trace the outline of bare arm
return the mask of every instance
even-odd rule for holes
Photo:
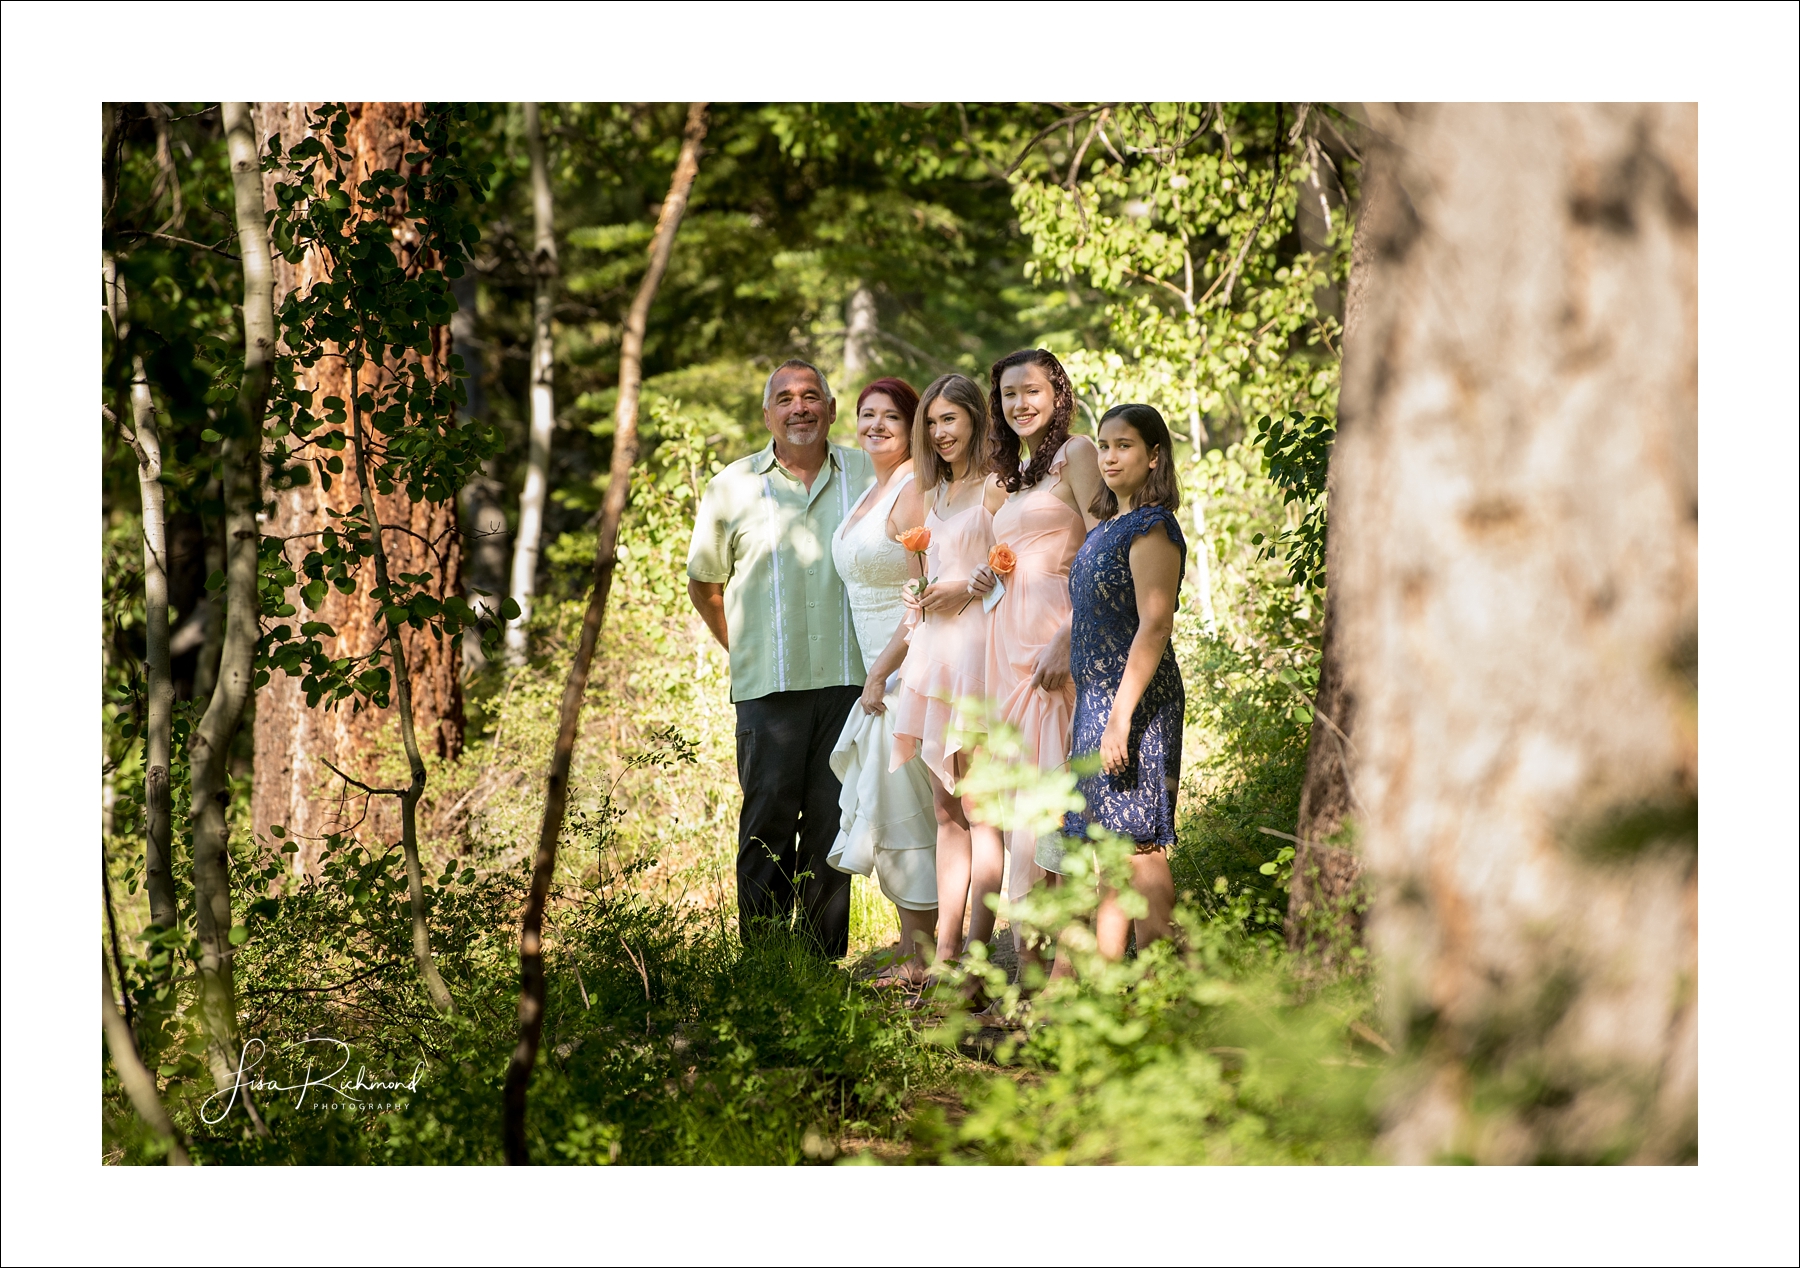
[[[1110,773],[1122,772],[1130,763],[1129,735],[1132,716],[1157,669],[1172,633],[1181,568],[1181,552],[1161,525],[1137,538],[1130,547],[1129,560],[1134,584],[1139,623],[1101,743],[1103,767]]]
[[[888,678],[903,661],[908,650],[907,637],[910,626],[903,620],[896,628],[889,642],[869,667],[860,704],[867,714],[878,715],[885,712],[885,685]],[[925,507],[916,479],[902,489],[891,512],[886,526],[890,539],[896,539],[904,533],[923,524]]]
[[[721,647],[729,651],[729,636],[724,604],[724,584],[699,581],[691,578],[688,582],[688,593],[691,601],[709,630]]]
[[[1085,436],[1074,436],[1069,443],[1063,475],[1064,485],[1073,496],[1075,509],[1082,515],[1085,530],[1091,532],[1099,521],[1089,507],[1100,491],[1102,480],[1098,464],[1098,451],[1093,442]]]

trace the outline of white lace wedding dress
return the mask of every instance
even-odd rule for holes
[[[872,716],[854,704],[829,761],[842,783],[839,833],[827,859],[839,871],[875,876],[884,894],[900,908],[929,911],[937,906],[935,859],[936,824],[929,781],[923,765],[916,757],[890,773],[898,671],[886,681],[886,712]],[[909,473],[895,480],[889,490],[854,523],[846,520],[832,536],[833,559],[848,596],[864,665],[873,665],[888,644],[905,612],[900,593],[916,572],[916,563],[904,548],[887,536],[887,523],[897,496],[912,477]],[[876,496],[873,486],[864,498]]]

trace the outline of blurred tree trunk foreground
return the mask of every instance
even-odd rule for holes
[[[1361,847],[1375,887],[1369,934],[1383,967],[1388,1024],[1411,1072],[1387,1104],[1384,1147],[1393,1161],[1693,1161],[1697,1155],[1697,110],[1691,105],[1457,105],[1370,110],[1390,198],[1365,228],[1374,256],[1357,357],[1347,362],[1332,519],[1345,672],[1356,698]]]
[[[345,798],[343,783],[319,762],[322,757],[358,779],[378,784],[380,763],[397,761],[398,740],[381,741],[387,711],[308,708],[301,679],[278,673],[256,694],[253,826],[259,833],[276,823],[301,836],[297,865],[305,867],[316,857],[317,845],[304,839],[347,829],[364,813],[361,797]],[[453,504],[414,503],[399,489],[375,497],[379,523],[411,530],[383,533],[393,573],[432,573],[431,591],[440,597],[461,592],[462,549]],[[414,720],[424,751],[444,759],[460,756],[463,739],[461,659],[449,643],[410,629],[403,635],[411,680]],[[423,116],[420,103],[352,103],[348,145],[358,179],[374,168],[402,169],[410,124]],[[321,471],[307,484],[272,491],[274,510],[263,530],[271,536],[315,532],[325,524],[324,508],[345,511],[359,500],[354,473],[346,469],[325,489]],[[345,596],[334,589],[313,618],[328,623],[337,633],[324,644],[334,656],[364,655],[387,636],[370,586]],[[259,143],[279,134],[285,150],[306,137],[308,113],[318,102],[263,102],[257,106]],[[298,266],[276,256],[276,310],[289,292],[328,278],[328,264],[311,252]],[[349,397],[349,377],[340,359],[328,357],[303,373],[318,396]],[[400,837],[399,810],[392,798],[372,798],[362,828],[372,836],[391,841]],[[424,362],[435,379],[447,374],[451,351],[448,327],[434,333],[432,355]],[[417,233],[404,219],[404,189],[392,217],[404,235]],[[266,196],[273,207],[273,174],[265,174]]]

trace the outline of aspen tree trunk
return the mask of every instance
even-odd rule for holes
[[[541,1037],[545,992],[542,926],[565,810],[573,750],[589,673],[617,559],[617,540],[638,448],[637,431],[642,349],[648,314],[668,263],[698,167],[699,149],[707,128],[707,102],[691,102],[669,193],[663,204],[651,246],[650,265],[630,309],[621,348],[620,384],[613,453],[597,543],[592,586],[577,653],[566,680],[531,885],[522,922],[520,962],[519,1040],[507,1070],[504,1087],[504,1145],[508,1164],[522,1165],[530,1163],[525,1127],[526,1097]]]
[[[252,688],[259,623],[258,571],[261,427],[276,343],[272,290],[273,278],[256,144],[248,103],[226,102],[221,105],[232,170],[236,223],[244,274],[245,367],[234,419],[227,423],[221,448],[227,548],[225,633],[216,686],[190,742],[196,931],[200,945],[201,1012],[209,1038],[208,1059],[216,1085],[231,1085],[240,1059],[232,968],[233,953],[228,841],[228,763],[231,746]]]
[[[131,400],[142,509],[145,580],[147,704],[146,731],[146,886],[152,926],[172,930],[177,920],[171,860],[171,798],[170,781],[173,687],[171,670],[167,562],[167,537],[160,437],[148,380],[141,357],[134,358]]]
[[[260,833],[279,823],[297,840],[296,870],[307,870],[317,863],[319,837],[348,829],[362,814],[362,801],[322,764],[324,760],[371,784],[383,782],[381,768],[392,761],[398,737],[392,710],[308,709],[300,680],[278,672],[258,693],[254,705],[255,739],[253,826]],[[431,573],[431,594],[441,600],[462,590],[462,552],[455,504],[414,503],[398,488],[372,499],[392,573]],[[409,630],[403,636],[412,700],[412,718],[422,752],[452,760],[461,754],[463,735],[461,656],[450,642]],[[352,103],[347,143],[357,175],[383,167],[407,170],[408,125],[422,115],[419,103]],[[325,490],[317,474],[310,484],[274,491],[266,533],[285,537],[319,530],[328,507],[343,512],[359,500],[355,479],[348,471]],[[331,656],[362,656],[387,639],[388,631],[367,585],[350,596],[331,590],[314,616],[337,631],[320,639]],[[305,137],[309,102],[258,102],[258,142],[276,133],[287,150]],[[301,373],[302,383],[319,399],[331,394],[349,401],[349,376],[340,359],[329,357]],[[325,263],[311,252],[298,264],[275,260],[276,296],[329,279]],[[399,840],[404,830],[396,798],[374,798],[359,831],[377,840]],[[436,329],[425,369],[436,379],[448,374],[449,329]],[[401,206],[394,214],[403,235],[414,234]],[[300,606],[297,586],[288,601]],[[265,198],[274,177],[265,177]]]
[[[103,1032],[121,1083],[140,1118],[167,1143],[169,1165],[190,1166],[190,1160],[180,1135],[174,1126],[159,1098],[154,1077],[146,1067],[138,1052],[130,1029],[114,1002],[111,972],[103,951],[102,958],[103,1003],[102,1008]]]
[[[1313,713],[1296,830],[1297,839],[1286,924],[1290,948],[1311,950],[1326,968],[1341,966],[1361,940],[1364,920],[1361,855],[1339,835],[1350,822],[1355,805],[1356,699],[1345,680],[1341,642],[1338,589],[1333,582],[1343,551],[1328,523],[1320,680],[1313,699]],[[1342,345],[1346,376],[1353,359],[1366,355],[1360,332],[1374,252],[1367,229],[1378,215],[1384,198],[1382,170],[1365,170],[1358,227],[1353,238],[1351,268],[1345,297]],[[1339,465],[1334,456],[1328,469],[1326,499],[1328,515],[1334,505]],[[1353,401],[1348,409],[1340,403],[1338,438],[1355,425]]]
[[[515,663],[522,663],[526,653],[527,627],[531,613],[548,490],[550,453],[554,424],[554,350],[552,324],[557,266],[552,197],[541,133],[539,103],[524,103],[525,135],[529,157],[535,226],[532,373],[530,396],[531,420],[526,479],[522,494],[512,570],[511,595],[521,611],[505,632],[508,656]]]
[[[848,301],[846,311],[846,327],[843,351],[844,384],[847,390],[854,390],[868,377],[873,361],[873,346],[878,334],[878,314],[873,291],[866,285],[859,283]]]
[[[1697,1156],[1697,110],[1690,104],[1371,107],[1394,197],[1367,228],[1374,254],[1357,358],[1347,365],[1333,522],[1346,680],[1357,701],[1362,845],[1375,889],[1369,930],[1395,1046],[1412,1053],[1387,1104],[1383,1147],[1396,1162],[1693,1161]]]
[[[171,864],[171,800],[170,777],[174,688],[171,670],[168,588],[168,551],[161,446],[150,387],[141,357],[134,357],[130,393],[131,430],[125,435],[137,458],[144,556],[146,635],[145,669],[147,702],[145,735],[146,885],[152,927],[172,930],[178,919]],[[102,259],[107,309],[117,339],[123,339],[130,327],[126,293],[114,260],[108,255]]]

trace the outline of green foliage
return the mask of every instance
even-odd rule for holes
[[[1332,310],[1349,268],[1349,225],[1340,208],[1347,196],[1329,152],[1316,136],[1323,115],[1311,111],[1297,122],[1281,105],[1160,103],[1095,106],[1071,122],[1069,137],[1084,136],[1066,165],[1021,174],[1014,182],[1014,203],[1034,250],[1026,271],[1042,284],[1069,285],[1083,279],[1103,299],[1103,325],[1092,332],[1074,326],[1052,339],[1075,383],[1099,408],[1130,399],[1154,404],[1178,427],[1227,439],[1243,433],[1249,418],[1292,408],[1333,409],[1336,393],[1339,316]]]
[[[837,1138],[892,1136],[915,1091],[943,1083],[947,1060],[896,1016],[896,1005],[794,943],[777,937],[745,948],[710,916],[634,895],[558,892],[547,920],[548,993],[544,1056],[531,1087],[532,1157],[545,1163],[788,1164],[834,1156]],[[529,880],[525,871],[444,877],[433,891],[433,936],[442,972],[463,1007],[454,1019],[436,1013],[413,972],[404,940],[404,891],[387,863],[353,846],[337,846],[320,877],[254,906],[237,969],[258,1076],[281,1086],[253,1091],[273,1138],[259,1142],[213,1092],[194,1045],[164,1067],[165,1096],[201,1161],[217,1163],[495,1163],[500,1161],[500,1081],[516,1035],[516,938],[509,920]],[[130,1160],[146,1159],[143,1135],[115,1093],[105,1121],[109,1139]],[[270,854],[263,878],[280,882],[281,856]],[[310,1058],[317,1084],[301,1096]]]
[[[1295,505],[1300,511],[1300,522],[1267,542],[1262,555],[1264,559],[1282,558],[1295,584],[1323,590],[1326,579],[1326,498],[1329,457],[1336,434],[1336,423],[1324,417],[1292,411],[1285,420],[1273,421],[1266,415],[1259,419],[1253,442],[1264,453],[1269,479],[1282,490],[1284,506]],[[1262,533],[1252,539],[1260,547],[1265,543]]]

